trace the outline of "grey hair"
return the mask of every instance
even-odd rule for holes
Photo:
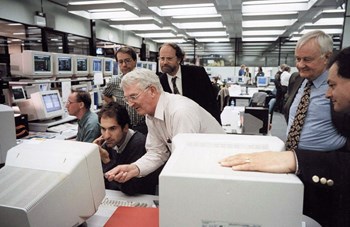
[[[141,69],[136,69],[124,75],[121,81],[121,87],[131,86],[137,84],[138,84],[140,89],[145,89],[150,86],[152,85],[156,88],[158,92],[162,92],[164,90],[163,89],[158,76],[152,71],[148,69],[140,68]]]
[[[333,51],[333,42],[331,37],[322,31],[320,30],[314,30],[303,35],[298,41],[296,45],[296,49],[298,49],[304,45],[309,41],[314,39],[317,43],[319,46],[322,54],[332,53]]]

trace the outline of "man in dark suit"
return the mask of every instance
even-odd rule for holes
[[[198,66],[182,65],[184,54],[180,47],[173,43],[167,43],[160,46],[159,56],[159,60],[162,73],[160,76],[160,81],[165,92],[176,93],[187,97],[193,100],[206,110],[220,123],[220,111],[216,99],[216,95],[210,80],[204,68]]]

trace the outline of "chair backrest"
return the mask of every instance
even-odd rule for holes
[[[250,102],[249,106],[256,107],[265,107],[266,105],[266,103],[267,93],[263,92],[257,92],[255,93],[254,93],[250,101]]]

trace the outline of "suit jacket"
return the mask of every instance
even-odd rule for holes
[[[349,147],[345,147],[336,151],[323,152],[298,150],[296,152],[299,170],[298,176],[304,184],[304,214],[319,222],[323,227],[328,226],[350,226],[350,151]],[[332,104],[332,121],[335,126],[342,135],[349,137],[350,133],[350,118],[348,114],[338,113],[333,110]],[[289,113],[289,109],[294,99],[296,94],[304,79],[297,75],[294,82],[289,90],[289,96],[284,107],[286,120],[288,121]],[[316,176],[320,179],[323,178],[335,182],[332,186],[318,182],[314,182],[313,177]]]
[[[219,123],[221,122],[220,117],[220,112],[218,104],[216,100],[216,95],[210,80],[204,68],[203,67],[184,65],[180,66],[182,77],[182,95],[191,99],[197,103],[211,114]],[[164,91],[166,92],[173,93],[168,82],[167,76],[166,72],[160,75],[160,81],[162,85]]]

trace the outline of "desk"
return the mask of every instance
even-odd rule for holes
[[[149,207],[155,207],[154,200],[158,200],[158,196],[148,195],[143,195],[129,196],[119,191],[110,190],[106,190],[106,194],[104,199],[109,198],[107,199],[118,200],[131,201],[138,202],[142,202],[147,203]],[[109,205],[107,205],[101,204],[98,209],[97,212],[86,221],[88,227],[101,227],[105,224],[116,209],[116,208]]]
[[[59,119],[54,120],[50,120],[39,122],[30,122],[28,123],[30,131],[43,132],[47,131],[48,128],[53,126],[69,122],[74,121],[78,118],[74,116],[67,115]]]

